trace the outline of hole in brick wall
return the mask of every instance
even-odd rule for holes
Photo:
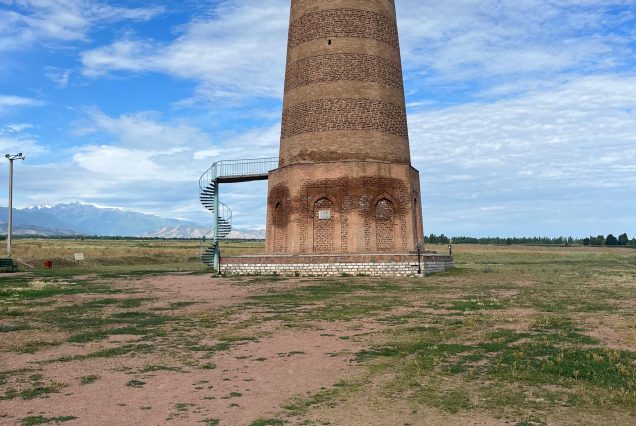
[[[330,38],[328,41],[328,45],[332,45],[332,41]]]

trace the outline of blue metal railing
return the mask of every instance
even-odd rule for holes
[[[210,182],[220,178],[243,177],[257,176],[266,174],[272,170],[278,168],[279,157],[272,157],[270,158],[253,159],[243,160],[225,160],[214,163],[200,178],[200,188],[203,189],[207,187]]]

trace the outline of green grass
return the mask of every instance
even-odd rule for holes
[[[164,327],[171,323],[183,321],[180,317],[173,315],[163,315],[147,311],[141,309],[145,302],[151,300],[146,298],[99,298],[87,302],[53,307],[52,309],[33,310],[32,302],[16,300],[13,304],[14,308],[9,309],[0,304],[0,319],[21,317],[28,312],[29,326],[24,325],[7,327],[0,331],[6,331],[36,328],[55,329],[62,331],[74,332],[66,341],[73,343],[85,343],[102,340],[111,336],[124,335],[134,335],[147,340],[152,340],[165,335]],[[48,346],[60,345],[62,341],[31,341],[14,349],[19,353],[34,353]],[[121,292],[110,289],[103,283],[98,286],[92,284],[86,285],[84,291],[90,295]]]
[[[144,344],[127,344],[122,346],[100,350],[82,355],[65,356],[42,362],[42,363],[69,362],[99,358],[109,358],[131,354],[146,354],[155,351],[156,347],[152,345]]]
[[[45,397],[50,394],[57,393],[67,385],[60,383],[52,383],[48,385],[42,384],[37,384],[24,388],[21,390],[17,390],[13,388],[9,388],[4,395],[0,397],[0,400],[11,400],[17,397],[19,397],[25,400],[29,400],[42,397]]]
[[[100,376],[96,375],[86,375],[88,376],[84,376],[80,377],[80,382],[82,385],[86,385],[91,384],[95,382],[99,379],[100,379]]]
[[[321,280],[319,284],[300,287],[285,291],[273,291],[269,294],[254,296],[250,298],[250,306],[260,309],[266,309],[268,313],[276,314],[268,319],[284,321],[290,324],[298,323],[299,320],[306,321],[322,320],[329,321],[345,321],[372,316],[379,312],[387,311],[400,304],[399,292],[403,290],[401,286],[388,281],[372,282],[359,278],[350,278],[351,282],[344,281],[340,279],[329,279]]]
[[[293,399],[282,407],[290,414],[288,415],[297,416],[305,414],[313,408],[324,406],[335,406],[345,394],[359,390],[362,383],[354,382],[342,381],[332,387],[333,388],[324,389],[307,397],[298,397]]]
[[[22,419],[20,424],[23,426],[33,426],[53,423],[58,424],[78,419],[74,416],[45,417],[41,416],[30,416]]]
[[[438,386],[419,386],[412,394],[411,399],[419,404],[431,406],[445,411],[452,414],[455,414],[461,411],[467,411],[473,408],[470,398],[470,393],[466,388],[454,389],[444,389],[440,390]]]
[[[201,364],[200,368],[206,370],[211,370],[216,368],[216,364],[212,363]]]
[[[181,367],[176,366],[154,365],[147,365],[140,371],[141,373],[154,372],[166,371],[175,372],[181,372],[183,371]]]
[[[15,352],[22,354],[33,354],[42,349],[47,347],[56,346],[57,344],[56,342],[42,341],[33,341],[25,344],[15,349]]]
[[[248,426],[283,426],[287,423],[285,421],[277,419],[259,419],[249,424],[251,425]]]
[[[8,324],[0,325],[0,333],[7,333],[17,331],[27,330],[30,328],[28,324],[22,323],[20,324]]]
[[[448,309],[452,310],[463,311],[492,310],[493,309],[502,309],[506,307],[503,302],[494,298],[475,297],[475,298],[459,300],[452,303]]]
[[[195,406],[194,404],[186,403],[178,403],[176,404],[175,405],[175,410],[178,412],[187,412],[190,408]]]
[[[606,348],[583,349],[575,348],[560,349],[554,346],[537,343],[527,343],[514,348],[508,348],[497,355],[494,360],[490,375],[507,380],[521,381],[531,384],[550,384],[571,386],[578,382],[585,382],[599,387],[617,390],[621,390],[636,396],[636,355],[632,352],[611,350]]]
[[[396,403],[413,417],[411,424],[424,424],[430,407],[450,424],[473,416],[511,424],[558,424],[566,417],[573,423],[585,423],[589,418],[606,420],[608,424],[619,424],[636,410],[636,332],[636,251],[591,249],[461,246],[455,248],[458,269],[420,279],[380,279],[364,277],[289,280],[279,277],[231,278],[221,283],[250,290],[247,300],[223,309],[198,311],[194,301],[170,301],[162,307],[154,307],[154,299],[112,286],[111,280],[147,278],[191,265],[162,257],[157,265],[123,265],[124,253],[110,264],[38,272],[0,281],[0,335],[10,351],[35,352],[50,345],[71,343],[85,349],[113,336],[134,335],[134,341],[52,360],[43,359],[42,363],[78,361],[95,358],[131,357],[154,353],[172,357],[163,364],[121,370],[128,374],[189,373],[223,367],[215,357],[226,350],[231,358],[241,358],[232,350],[248,342],[263,342],[284,332],[310,330],[341,345],[360,348],[353,353],[348,349],[329,354],[357,364],[359,378],[311,393],[304,392],[285,403],[278,417],[293,416],[293,424],[333,422],[334,408],[354,404],[361,410],[394,409]],[[55,386],[33,372],[0,372],[0,399],[40,398],[56,391]],[[18,345],[14,336],[24,336],[24,332],[52,330],[65,337],[60,341],[54,335]],[[192,405],[177,403],[170,418],[199,414]],[[118,250],[142,250],[158,248],[150,242],[117,244]],[[256,354],[248,365],[252,368],[266,368],[277,363]],[[282,358],[304,355],[291,346],[276,355]],[[262,418],[252,425],[282,425],[285,420]],[[96,274],[76,281],[74,274]],[[165,243],[166,250],[183,250],[175,246]],[[243,389],[225,398],[239,398]],[[215,424],[211,417],[199,423]],[[182,314],[180,309],[195,306]]]

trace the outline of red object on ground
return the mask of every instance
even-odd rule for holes
[[[50,260],[48,260],[44,262],[44,265],[45,269],[52,269],[53,266],[53,262]]]

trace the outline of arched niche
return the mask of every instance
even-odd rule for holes
[[[287,222],[285,214],[284,205],[282,200],[277,200],[274,204],[272,212],[273,238],[273,249],[275,253],[283,253],[287,252],[287,244],[286,240],[287,230],[286,228]]]
[[[395,202],[387,197],[383,197],[376,200],[374,207],[374,213],[376,236],[376,248],[378,252],[392,252],[395,248],[395,242],[396,206]]]
[[[330,198],[324,197],[319,197],[314,201],[313,208],[313,253],[330,253],[334,252],[335,244],[336,217],[335,204]]]

